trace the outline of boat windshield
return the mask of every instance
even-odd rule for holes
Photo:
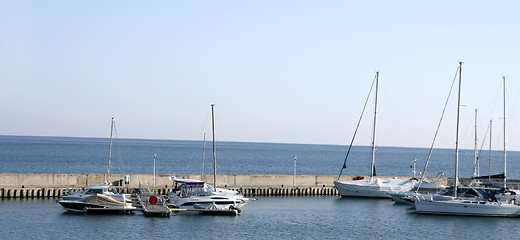
[[[181,186],[180,196],[182,197],[199,196],[204,196],[211,195],[211,191],[208,191],[207,185],[202,182],[198,182],[194,183],[186,183]]]
[[[102,194],[106,192],[105,190],[107,189],[89,189],[84,193],[87,194]]]

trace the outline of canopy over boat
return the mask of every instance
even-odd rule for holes
[[[171,176],[169,179],[174,182],[177,182],[189,184],[205,184],[205,182],[200,180],[190,179],[178,179],[174,177],[176,176]]]

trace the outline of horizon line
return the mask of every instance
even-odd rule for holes
[[[279,142],[274,142],[252,141],[241,141],[225,140],[221,140],[216,142],[235,143],[248,143],[271,144],[276,144],[299,145],[313,145],[336,146],[341,146],[348,147],[349,145],[336,144],[320,143],[301,143]],[[97,139],[110,139],[107,137],[103,137],[67,136],[60,136],[38,135],[27,135],[5,134],[0,134],[0,137],[4,136],[11,137],[38,137],[45,138],[43,137],[52,138],[74,138]],[[178,139],[149,138],[118,138],[116,139],[133,140],[147,140],[170,141],[193,141],[202,142],[202,140]],[[405,148],[424,149],[428,149],[431,147],[424,147],[402,146],[396,146],[380,145],[375,147],[392,148]],[[455,148],[438,147],[433,149],[454,150]],[[352,145],[358,147],[372,147],[369,145]],[[519,150],[506,150],[509,152],[519,152]],[[491,151],[503,151],[503,149],[494,149]],[[469,150],[473,151],[474,149],[464,149],[459,150]],[[490,151],[487,149],[481,149],[484,151]]]

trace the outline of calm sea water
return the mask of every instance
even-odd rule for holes
[[[138,213],[131,215],[91,215],[66,212],[54,199],[0,199],[0,238],[11,239],[85,239],[89,238],[130,239],[163,239],[170,238],[193,239],[385,239],[434,239],[443,238],[462,239],[517,238],[519,231],[517,227],[519,219],[418,215],[405,205],[395,205],[388,199],[365,199],[330,197],[268,197],[247,203],[241,216],[206,216],[195,214],[181,214],[166,218],[147,218]],[[0,173],[106,173],[109,139],[45,137],[0,136]],[[259,143],[217,142],[218,174],[293,174],[293,156],[297,155],[297,174],[338,174],[346,152],[346,146]],[[152,173],[152,154],[157,153],[157,169],[159,174],[199,174],[201,169],[202,142],[190,141],[144,140],[118,139],[114,143],[113,160],[113,173]],[[379,175],[411,175],[410,166],[414,158],[418,159],[418,167],[423,165],[428,149],[378,147],[376,164]],[[353,175],[367,174],[369,170],[370,147],[355,147],[347,163],[346,174]],[[448,176],[452,174],[454,150],[442,149],[434,152],[429,172],[445,171]],[[472,175],[472,151],[461,151],[461,175],[466,176]],[[518,178],[516,159],[519,155],[510,151],[508,164],[510,177]],[[501,164],[500,153],[495,152],[494,173],[499,173]],[[211,149],[207,148],[206,173],[211,172]],[[480,168],[487,173],[487,162]]]
[[[27,136],[0,136],[0,173],[95,173],[102,174],[107,172],[109,140],[100,138],[41,137]],[[217,174],[293,174],[293,156],[297,155],[297,175],[338,175],[347,151],[347,146],[330,145],[224,142],[217,142]],[[112,155],[112,173],[121,174],[153,174],[153,154],[157,153],[156,166],[158,174],[201,174],[203,143],[198,141],[121,139],[114,139]],[[415,148],[377,147],[376,166],[377,174],[383,176],[410,176],[413,159],[417,159],[417,172],[422,171],[429,149]],[[362,146],[355,146],[350,154],[344,175],[368,175],[370,170],[370,147]],[[448,176],[453,176],[454,160],[454,149],[435,149],[428,170],[432,176],[442,171]],[[470,177],[473,170],[473,150],[461,150],[460,155],[460,176]],[[520,152],[508,152],[508,177],[519,179]],[[491,174],[502,173],[502,153],[494,150],[491,170]],[[211,142],[207,142],[205,154],[205,174],[213,173]],[[488,151],[482,151],[481,174],[488,174]]]
[[[351,199],[335,197],[271,197],[261,198],[244,206],[244,212],[238,216],[209,216],[194,214],[181,214],[166,218],[148,218],[139,213],[132,215],[92,215],[65,212],[61,206],[51,199],[0,200],[0,211],[3,215],[0,219],[0,236],[5,239],[179,239],[438,239],[442,238],[457,239],[516,239],[520,231],[517,227],[520,220],[515,218],[491,218],[421,215],[415,214],[407,205],[394,205],[391,200],[379,199]]]

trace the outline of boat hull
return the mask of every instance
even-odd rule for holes
[[[247,203],[239,200],[222,200],[216,201],[197,199],[192,199],[190,200],[182,200],[176,203],[174,203],[174,207],[184,209],[194,209],[194,206],[198,205],[199,206],[215,204],[221,208],[230,209],[231,205],[234,208],[240,208]]]
[[[512,217],[520,217],[520,206],[514,204],[497,202],[477,201],[463,201],[459,200],[437,201],[430,201],[425,200],[421,201],[415,201],[414,205],[417,213],[424,214],[453,215],[469,216]]]
[[[413,181],[409,180],[395,179],[369,179],[365,180],[360,180],[348,181],[344,182],[334,181],[334,184],[342,197],[357,197],[380,198],[391,198],[390,192],[404,191],[408,191],[412,189],[413,185]]]
[[[136,208],[135,207],[121,206],[106,206],[92,203],[77,201],[64,200],[58,202],[62,207],[69,211],[76,212],[87,213],[129,213],[133,212]]]

